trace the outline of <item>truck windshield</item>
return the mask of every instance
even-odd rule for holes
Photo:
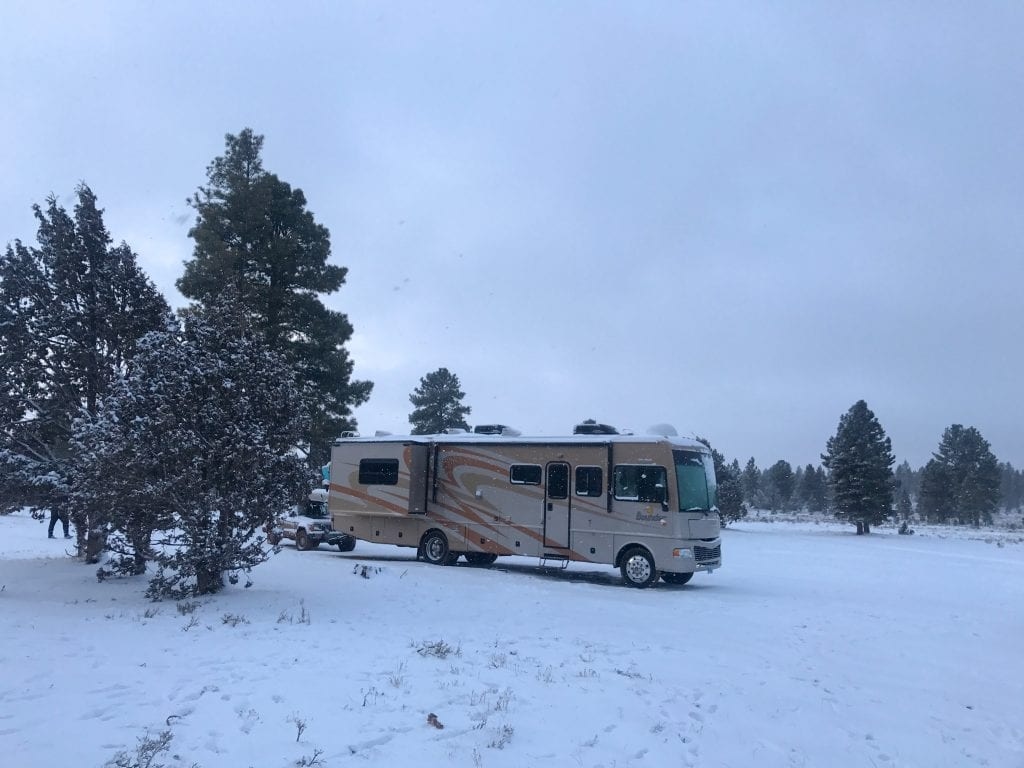
[[[308,501],[306,506],[305,515],[310,518],[319,519],[326,519],[328,515],[327,503],[320,501]]]
[[[680,511],[696,511],[709,512],[715,509],[717,487],[712,457],[702,452],[683,450],[673,450]]]

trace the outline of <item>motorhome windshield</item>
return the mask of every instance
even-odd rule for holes
[[[675,463],[680,511],[710,511],[716,507],[716,499],[717,487],[712,457],[707,454],[695,451],[674,450],[673,454]]]

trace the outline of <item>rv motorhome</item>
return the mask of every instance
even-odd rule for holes
[[[367,541],[417,548],[418,555],[431,564],[452,565],[462,556],[471,565],[489,566],[502,555],[525,555],[563,564],[573,561],[609,564],[619,568],[626,584],[643,589],[661,577],[669,584],[685,584],[696,571],[711,571],[721,565],[720,521],[716,504],[716,483],[711,452],[698,441],[683,438],[670,435],[575,434],[567,437],[528,437],[520,435],[471,433],[414,436],[342,437],[332,447],[328,503],[334,529]]]

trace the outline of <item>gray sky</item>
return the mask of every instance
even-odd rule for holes
[[[205,180],[206,165],[224,150],[224,135],[249,127],[265,136],[264,166],[306,193],[310,210],[332,233],[333,261],[350,268],[348,283],[326,303],[347,313],[357,331],[350,345],[358,378],[375,382],[372,400],[355,411],[362,431],[406,431],[410,393],[424,374],[444,365],[460,377],[473,423],[502,422],[532,434],[564,434],[585,417],[640,431],[660,421],[706,437],[729,458],[816,464],[840,417],[858,398],[866,400],[891,438],[897,459],[921,466],[952,422],[978,427],[999,459],[1024,468],[1022,313],[1024,209],[1024,4],[1009,2],[608,3],[58,2],[7,0],[0,5],[0,242],[36,240],[31,206],[53,192],[70,207],[79,180],[93,187],[115,241],[126,240],[173,306],[184,303],[173,287],[191,253],[189,196]]]

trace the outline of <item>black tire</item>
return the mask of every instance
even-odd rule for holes
[[[679,573],[663,572],[661,575],[662,579],[668,584],[678,586],[684,585],[690,581],[694,573]]]
[[[620,570],[623,580],[626,585],[637,588],[646,588],[658,579],[659,574],[655,567],[654,559],[647,550],[642,547],[633,547],[625,552],[622,556]]]
[[[271,531],[267,533],[267,542],[272,546],[276,546],[280,543],[281,539],[280,534]]]
[[[295,537],[295,545],[298,550],[306,551],[312,549],[316,546],[310,539],[305,529],[300,529],[297,530]]]
[[[421,541],[420,548],[421,555],[426,562],[435,565],[453,565],[458,556],[452,557],[446,536],[441,531],[433,530],[427,533]]]
[[[344,536],[336,543],[340,552],[348,552],[354,550],[356,543],[355,537],[350,536]]]
[[[466,562],[471,566],[480,567],[487,567],[493,564],[497,558],[497,554],[478,552],[465,553]]]

